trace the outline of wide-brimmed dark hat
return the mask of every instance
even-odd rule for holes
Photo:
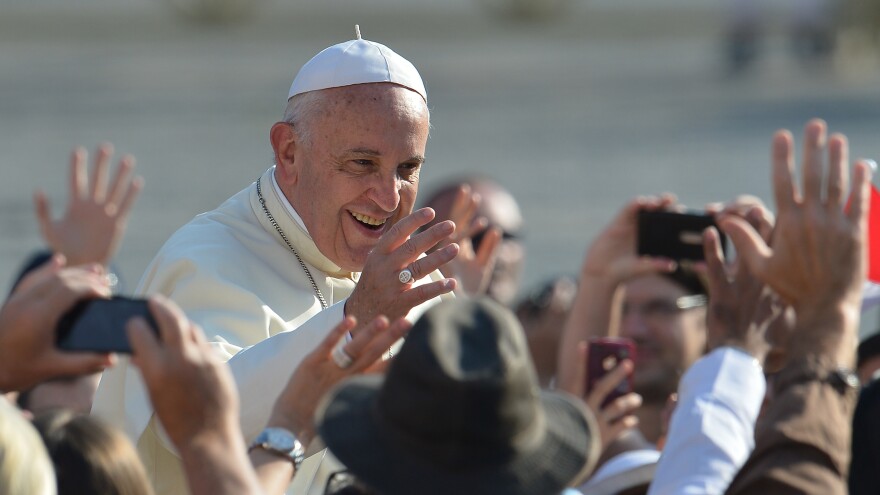
[[[413,327],[385,377],[372,375],[351,378],[332,391],[317,412],[320,434],[334,455],[362,480],[384,495],[411,494],[456,494],[555,495],[590,472],[598,456],[598,436],[593,417],[579,400],[562,393],[540,391],[522,330],[514,314],[496,303],[484,298],[446,301],[428,310]]]

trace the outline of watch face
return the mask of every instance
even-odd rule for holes
[[[267,435],[266,443],[268,443],[273,449],[285,452],[291,452],[295,447],[295,437],[289,432],[280,428],[267,428],[265,431]]]

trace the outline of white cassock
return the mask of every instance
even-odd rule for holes
[[[324,311],[307,275],[266,215],[259,201],[255,183],[249,186],[212,211],[199,215],[172,235],[149,266],[135,292],[144,295],[161,293],[175,301],[193,321],[201,326],[212,345],[230,366],[240,395],[242,430],[248,443],[263,429],[275,400],[296,367],[343,318],[344,302],[354,288],[360,274],[342,270],[319,251],[274,182],[274,167],[266,171],[261,178],[261,190],[268,209],[307,267],[329,306]],[[158,494],[187,494],[187,486],[181,463],[155,417],[139,372],[123,357],[115,367],[104,372],[91,412],[123,429],[134,442]],[[305,462],[297,476],[296,486],[313,477],[324,454],[323,450]],[[410,311],[408,318],[413,320],[441,298],[435,298]],[[436,271],[415,284],[443,279]]]

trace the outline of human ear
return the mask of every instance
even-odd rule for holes
[[[270,131],[270,142],[273,149],[276,168],[276,176],[281,183],[293,183],[297,175],[295,164],[295,155],[297,148],[298,136],[291,124],[286,122],[277,122],[272,127]]]

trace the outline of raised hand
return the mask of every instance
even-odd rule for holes
[[[52,221],[49,200],[42,191],[36,191],[34,198],[36,212],[42,235],[53,251],[65,255],[70,265],[96,262],[106,266],[115,254],[123,237],[129,212],[143,186],[143,178],[131,177],[135,161],[131,155],[122,156],[112,182],[108,185],[108,168],[113,149],[111,144],[104,144],[98,147],[94,168],[90,177],[86,166],[87,154],[83,148],[76,148],[71,156],[71,163],[68,204],[64,216],[57,220]]]
[[[499,229],[490,227],[485,217],[475,217],[482,200],[480,194],[472,192],[469,185],[464,184],[459,187],[449,214],[449,220],[453,221],[456,227],[454,233],[437,245],[443,247],[454,242],[459,245],[459,254],[448,265],[464,293],[473,296],[484,294],[487,290],[490,283],[502,234]],[[483,240],[475,251],[472,239],[473,235],[486,231]]]
[[[372,321],[377,315],[384,315],[393,320],[406,316],[410,309],[430,299],[455,290],[455,279],[443,279],[414,287],[413,282],[428,275],[454,258],[458,254],[459,246],[453,243],[426,256],[420,258],[429,248],[453,233],[456,225],[450,221],[441,222],[420,233],[413,235],[419,227],[428,223],[435,216],[431,208],[423,208],[409,215],[397,223],[384,234],[367,259],[364,269],[356,286],[345,305],[345,315],[353,316],[359,321]],[[409,282],[400,282],[399,275],[404,268],[410,270],[412,277]]]
[[[99,371],[113,363],[112,355],[104,353],[76,352],[64,352],[56,348],[56,326],[61,317],[79,300],[111,296],[102,268],[96,265],[66,268],[63,256],[56,255],[52,260],[26,276],[0,310],[0,391],[23,390],[50,378],[91,373]]]
[[[582,399],[589,409],[593,412],[598,424],[602,447],[603,451],[626,430],[635,427],[638,423],[637,417],[633,414],[642,404],[642,397],[634,392],[621,396],[602,407],[605,400],[633,370],[633,362],[629,360],[621,361],[617,366],[604,376],[596,381],[592,391],[585,393],[586,375],[588,368],[588,343],[582,341],[577,347],[577,366],[576,379],[572,380],[563,390]]]
[[[350,316],[346,318],[330,332],[316,349],[303,359],[277,399],[267,425],[282,427],[294,432],[303,445],[307,447],[314,434],[314,413],[322,397],[333,387],[343,379],[361,373],[382,371],[390,361],[381,361],[382,354],[395,342],[406,334],[412,325],[406,320],[401,318],[390,324],[387,318],[379,316],[359,331],[353,333],[353,338],[342,347],[343,352],[351,359],[351,364],[343,368],[332,359],[333,349],[345,335],[356,327],[356,320]]]
[[[140,370],[149,393],[154,410],[164,429],[182,457],[190,490],[195,495],[208,494],[221,495],[262,493],[257,477],[247,457],[244,440],[239,424],[239,400],[233,377],[227,365],[216,355],[199,327],[190,321],[174,303],[157,295],[148,304],[159,328],[158,339],[144,320],[139,318],[131,320],[126,328],[133,350],[132,361]]]
[[[793,138],[788,131],[777,131],[773,141],[773,187],[778,217],[771,241],[767,243],[749,222],[735,216],[722,218],[719,225],[731,238],[741,257],[752,273],[794,307],[796,313],[798,337],[792,340],[792,347],[802,354],[823,354],[836,349],[838,362],[851,364],[862,288],[866,271],[866,230],[871,170],[866,162],[858,162],[855,167],[851,201],[848,210],[844,209],[848,187],[848,148],[845,136],[836,133],[826,140],[826,124],[817,118],[805,126],[801,189],[794,179]],[[823,157],[827,147],[828,165]]]
[[[628,203],[590,245],[581,269],[581,276],[606,280],[615,284],[640,275],[673,271],[677,266],[670,260],[637,255],[637,214],[639,210],[658,210],[672,207],[676,202],[676,198],[669,193],[659,197],[640,197]]]
[[[743,349],[763,363],[771,345],[767,338],[767,331],[773,321],[783,315],[783,306],[776,295],[748,271],[744,264],[735,261],[725,262],[718,232],[710,227],[703,235],[705,263],[695,267],[704,277],[709,296],[709,305],[707,313],[707,346],[710,351],[720,346],[731,346]],[[708,208],[718,219],[735,216],[748,222],[763,239],[769,242],[773,227],[773,216],[756,197],[743,196],[725,206]]]
[[[185,316],[181,309],[171,301],[160,296],[155,296],[149,300],[149,308],[158,326],[159,336],[155,335],[143,319],[133,319],[126,327],[133,350],[132,361],[140,370],[150,395],[153,407],[170,439],[180,448],[201,438],[238,429],[238,396],[232,376],[226,364],[216,355],[199,327]]]

